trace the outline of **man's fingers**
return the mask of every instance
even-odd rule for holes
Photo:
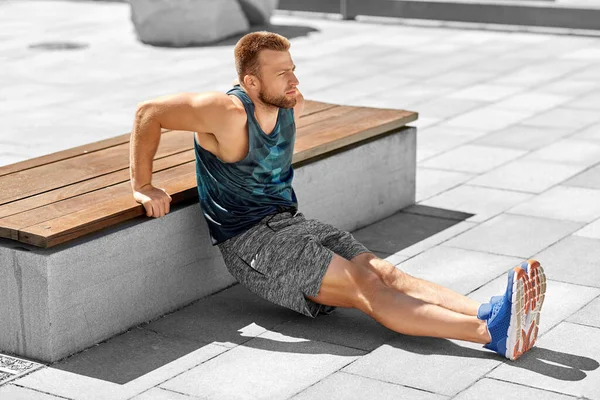
[[[165,214],[170,212],[170,200],[168,201],[166,201],[165,204]]]

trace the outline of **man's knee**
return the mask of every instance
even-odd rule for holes
[[[379,276],[371,270],[342,258],[336,255],[332,261],[326,274],[323,280],[319,294],[314,300],[323,304],[357,308],[363,310],[368,309],[372,298],[385,287]]]
[[[372,253],[362,253],[352,259],[352,262],[375,273],[378,277],[386,286],[398,289],[406,286],[410,277],[409,275],[399,269],[391,263],[376,256]]]

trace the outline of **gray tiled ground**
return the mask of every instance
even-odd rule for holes
[[[502,214],[446,242],[448,246],[479,251],[525,258],[529,257],[562,239],[581,227],[581,223],[515,215]]]
[[[491,390],[503,399],[534,398],[558,400],[575,396],[599,398],[599,362],[600,221],[596,204],[600,155],[600,37],[526,32],[525,28],[382,19],[343,21],[321,15],[293,15],[281,12],[273,17],[271,29],[290,37],[301,90],[310,99],[368,106],[408,109],[419,112],[417,201],[447,216],[425,214],[425,207],[388,218],[356,233],[381,255],[414,275],[439,282],[482,302],[504,291],[507,270],[526,256],[540,258],[549,278],[538,346],[518,362],[508,362],[478,345],[455,341],[409,337],[394,333],[356,310],[341,309],[313,320],[269,304],[236,286],[65,361],[75,373],[47,367],[0,386],[0,399],[89,399],[298,398],[396,398],[439,399],[458,394],[457,399],[488,398]],[[182,91],[227,90],[234,77],[232,39],[215,46],[177,49],[141,45],[134,36],[128,5],[120,2],[6,0],[0,4],[0,118],[0,166],[125,133],[131,129],[136,104],[151,97]],[[86,45],[82,50],[50,51],[28,49],[28,45],[45,41],[75,41]],[[466,222],[447,217],[449,210],[476,214]],[[130,380],[123,385],[109,382],[110,376]],[[102,379],[88,377],[95,368]],[[117,376],[125,368],[131,375]]]

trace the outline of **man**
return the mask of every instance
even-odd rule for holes
[[[313,219],[307,219],[297,210],[298,204],[292,185],[293,171],[291,164],[295,137],[295,128],[304,106],[287,39],[274,33],[256,31],[241,38],[234,50],[239,83],[226,93],[183,93],[154,99],[139,104],[131,139],[131,180],[134,198],[145,206],[147,216],[159,218],[169,212],[170,196],[162,189],[154,187],[151,182],[152,161],[158,146],[162,128],[194,132],[198,190],[202,211],[209,228],[212,244],[218,246],[228,269],[239,282],[255,293],[275,303],[312,317],[340,306],[356,308],[366,313],[387,327],[403,334],[457,339],[480,343],[510,359],[516,359],[535,344],[545,289],[545,276],[538,262],[530,259],[509,272],[507,289],[503,296],[496,296],[483,305],[439,285],[410,276],[386,261],[378,258],[349,233]]]

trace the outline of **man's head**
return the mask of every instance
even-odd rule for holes
[[[248,34],[241,38],[236,45],[234,50],[236,67],[239,81],[246,91],[257,96],[260,101],[267,105],[282,108],[291,108],[295,106],[297,92],[295,88],[299,83],[294,73],[295,68],[289,52],[290,42],[284,37],[275,33],[261,31]]]

